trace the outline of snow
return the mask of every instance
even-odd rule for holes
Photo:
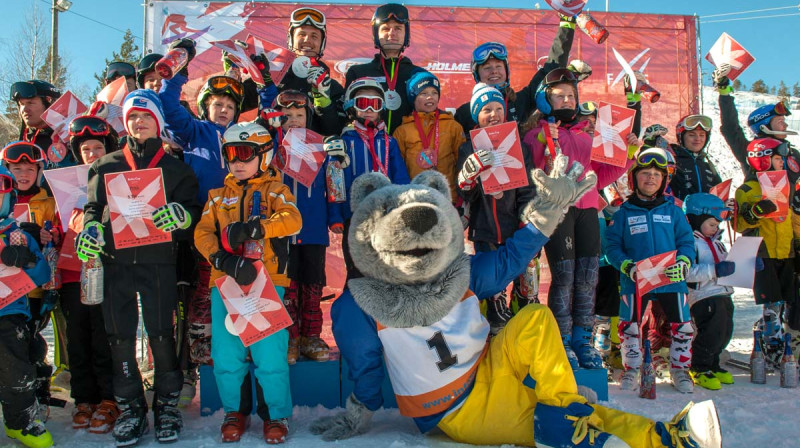
[[[620,391],[617,384],[609,384],[610,402],[601,404],[639,414],[658,420],[671,419],[689,400],[697,402],[713,398],[718,408],[726,448],[740,448],[760,446],[789,447],[797,437],[796,416],[800,389],[783,389],[778,386],[778,374],[770,374],[766,385],[751,385],[748,372],[729,367],[737,382],[718,391],[710,391],[697,387],[692,395],[681,395],[667,383],[659,382],[656,400],[639,399],[634,393]],[[400,416],[396,409],[376,411],[370,431],[366,434],[339,443],[326,443],[309,432],[308,427],[316,418],[340,412],[321,408],[296,407],[291,424],[291,432],[286,447],[344,446],[358,448],[464,447],[469,446],[452,442],[440,432],[422,436],[411,420]],[[185,428],[175,448],[201,448],[223,446],[219,441],[219,428],[222,418],[222,410],[209,417],[200,417],[199,397],[184,410]],[[737,289],[734,298],[736,308],[734,337],[728,348],[734,358],[746,361],[752,348],[752,324],[760,315],[760,308],[754,304],[751,291]],[[53,408],[47,425],[59,447],[72,448],[85,448],[114,446],[111,435],[97,435],[71,430],[71,403],[65,409]],[[733,189],[741,183],[742,175],[719,132],[717,94],[713,89],[705,87],[703,93],[704,101],[703,112],[715,119],[717,130],[713,133],[708,151],[723,178],[734,177]],[[760,105],[777,102],[777,97],[744,92],[736,94],[736,102],[744,128],[748,113]],[[249,429],[240,446],[263,445],[260,420],[254,415]],[[159,446],[150,432],[139,445],[144,447]],[[790,129],[800,130],[800,112],[789,119]],[[791,137],[794,144],[800,143],[799,137]],[[14,446],[9,440],[4,446]]]

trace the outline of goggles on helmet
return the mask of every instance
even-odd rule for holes
[[[565,68],[558,68],[549,72],[545,77],[543,84],[549,86],[563,82],[572,83],[577,83],[578,79],[573,72]]]
[[[44,156],[42,150],[34,144],[26,142],[16,142],[6,147],[3,151],[2,157],[5,162],[10,163],[20,163],[24,159],[30,163],[39,163],[44,161]]]
[[[136,69],[133,65],[126,62],[117,61],[119,62],[113,62],[108,65],[106,70],[105,79],[110,81],[122,76],[127,78],[131,78],[135,77],[136,73]]]
[[[275,102],[278,107],[283,108],[290,108],[294,107],[301,108],[306,107],[309,99],[307,95],[300,91],[288,90],[280,93],[276,98]]]
[[[475,48],[472,53],[473,64],[480,65],[484,64],[491,56],[499,60],[506,61],[508,58],[507,48],[503,44],[496,42],[486,42]]]
[[[655,166],[660,168],[667,169],[668,167],[668,161],[664,154],[659,151],[644,151],[637,156],[636,165],[639,167],[648,167]]]
[[[679,125],[680,132],[682,132],[697,129],[695,128],[700,127],[707,132],[711,131],[712,127],[712,120],[710,117],[703,115],[689,115],[683,119]]]
[[[374,96],[359,96],[354,99],[354,106],[357,111],[365,112],[366,111],[371,110],[375,112],[379,112],[383,110],[384,106],[384,100],[382,97]]]
[[[783,116],[787,116],[791,115],[791,113],[785,102],[781,101],[777,103],[776,103],[773,110],[775,114]]]
[[[235,162],[237,160],[244,163],[249,162],[256,158],[260,152],[259,146],[253,143],[247,142],[235,142],[237,143],[223,144],[223,156],[228,164]]]
[[[0,194],[4,194],[8,193],[12,191],[14,187],[14,181],[12,177],[4,174],[0,174]]]
[[[211,76],[206,83],[209,89],[209,94],[213,95],[226,94],[232,95],[240,99],[243,97],[243,87],[242,83],[235,79],[227,76]]]
[[[584,116],[595,115],[597,114],[597,109],[598,107],[596,103],[592,101],[587,102],[579,104],[579,113]]]
[[[326,18],[322,12],[313,8],[305,7],[294,10],[291,14],[290,23],[291,28],[299,27],[305,25],[310,25],[320,29],[324,29],[326,25]]]
[[[93,136],[104,137],[109,135],[109,126],[104,120],[91,116],[85,116],[83,117],[77,117],[70,122],[69,129],[69,137],[74,137],[89,134]]]
[[[38,80],[32,80],[30,81],[20,81],[12,84],[10,90],[10,99],[13,101],[18,101],[21,99],[30,99],[38,96],[47,97],[47,96],[56,98],[60,96],[60,94],[52,84]]]
[[[389,3],[381,6],[377,9],[372,20],[372,25],[384,23],[390,20],[394,20],[401,24],[407,24],[409,21],[408,9],[401,5],[393,3]]]

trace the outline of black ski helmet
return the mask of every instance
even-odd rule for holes
[[[144,89],[144,79],[146,74],[155,71],[155,64],[164,56],[157,53],[151,53],[141,59],[138,64],[136,71],[136,84],[139,89]]]
[[[33,80],[15,82],[11,87],[10,92],[10,100],[16,103],[21,99],[27,99],[37,97],[41,97],[46,108],[50,106],[53,102],[61,96],[61,92],[52,84],[45,81],[33,79]]]
[[[390,3],[379,6],[376,10],[371,20],[371,24],[375,48],[381,50],[378,32],[380,25],[389,21],[393,20],[405,26],[405,36],[401,51],[405,50],[409,45],[410,41],[410,22],[408,9],[403,5],[395,3]]]

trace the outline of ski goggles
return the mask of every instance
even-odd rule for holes
[[[12,84],[10,90],[10,99],[13,101],[17,101],[21,99],[28,99],[40,96],[46,96],[57,97],[60,95],[51,84],[37,80],[33,80],[31,81],[20,81]]]
[[[384,98],[376,96],[359,96],[354,99],[354,106],[357,111],[365,112],[366,111],[371,110],[375,112],[381,112],[384,107]]]
[[[19,163],[24,160],[30,163],[37,163],[45,161],[44,160],[43,150],[34,144],[26,142],[16,142],[8,146],[3,150],[2,159],[8,163]]]
[[[226,162],[230,164],[238,160],[239,161],[245,163],[249,162],[256,158],[259,155],[260,151],[259,147],[255,143],[237,142],[223,145],[222,152]]]
[[[586,116],[595,115],[597,114],[597,109],[598,107],[596,103],[592,101],[587,102],[579,104],[579,111],[580,115]]]
[[[105,121],[97,117],[91,116],[86,116],[82,117],[77,117],[70,122],[69,129],[69,137],[82,136],[88,134],[93,136],[104,137],[109,135],[109,126]]]
[[[549,72],[545,77],[543,84],[548,86],[559,83],[564,82],[573,83],[577,83],[578,79],[573,72],[565,68],[558,68]]]
[[[700,127],[708,133],[712,128],[712,120],[710,117],[703,115],[689,115],[683,119],[679,125],[679,129],[681,129],[681,132],[695,129],[698,127]]]
[[[488,42],[480,45],[473,50],[472,55],[472,60],[474,64],[481,65],[485,63],[491,56],[499,60],[506,61],[508,58],[507,48],[503,44],[496,42]]]
[[[0,174],[0,194],[4,194],[8,193],[12,191],[14,187],[14,181],[12,177],[4,174]]]
[[[291,14],[290,23],[290,27],[294,28],[305,25],[310,25],[320,29],[324,29],[326,25],[326,18],[322,12],[313,8],[305,7],[294,10]]]
[[[276,98],[275,102],[278,107],[283,108],[305,108],[308,104],[308,96],[302,92],[294,90],[288,90],[280,93]]]
[[[244,94],[243,89],[243,84],[234,78],[226,76],[211,76],[206,83],[209,89],[209,93],[213,95],[220,94],[227,94],[235,96],[241,100]]]
[[[381,5],[376,11],[372,19],[373,24],[378,24],[387,22],[389,20],[394,20],[401,24],[407,24],[409,21],[408,9],[400,4],[392,3]]]
[[[135,77],[136,71],[135,67],[129,63],[123,62],[111,62],[107,67],[105,77],[106,81],[112,81],[118,78],[123,76],[127,78],[131,78]]]
[[[659,151],[644,151],[640,153],[636,160],[637,166],[642,167],[647,167],[656,166],[664,169],[668,169],[668,162],[667,158],[664,154]]]
[[[776,103],[773,109],[773,112],[778,115],[784,116],[788,116],[792,114],[791,113],[786,103],[782,101],[781,101],[777,103]]]

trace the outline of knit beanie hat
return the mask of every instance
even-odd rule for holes
[[[479,83],[474,86],[470,104],[470,108],[472,119],[477,123],[480,110],[487,104],[491,102],[498,102],[503,105],[504,109],[506,108],[505,100],[503,95],[499,90],[492,86],[483,83]]]
[[[441,93],[439,79],[433,74],[425,70],[420,70],[412,74],[412,75],[406,83],[408,100],[413,103],[418,95],[427,87],[434,87],[439,94]]]
[[[130,129],[128,129],[128,115],[135,110],[147,112],[151,114],[157,123],[158,128],[157,131],[159,138],[166,139],[168,138],[162,105],[157,93],[151,90],[145,89],[138,89],[129,93],[126,97],[123,104],[123,110],[124,122],[126,131],[130,134]]]

